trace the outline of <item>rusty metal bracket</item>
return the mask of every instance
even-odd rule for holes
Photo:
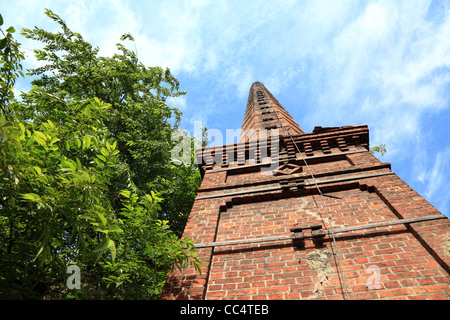
[[[293,227],[289,230],[292,232],[303,232],[301,231],[309,229],[313,231],[315,230],[318,230],[322,228],[322,225],[320,224],[312,224],[314,225],[298,226]]]
[[[297,226],[290,229],[290,231],[294,233],[293,238],[294,242],[296,240],[302,240],[306,237],[303,231],[306,230],[310,229],[313,237],[314,238],[318,237],[322,238],[326,235],[325,234],[321,229],[322,229],[322,225],[320,224],[312,224],[314,225],[304,226]]]

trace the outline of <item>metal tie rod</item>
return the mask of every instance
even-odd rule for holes
[[[440,214],[438,215],[434,215],[422,217],[405,219],[401,219],[390,221],[385,222],[373,223],[362,225],[333,229],[334,233],[339,233],[379,227],[386,226],[419,222],[439,219],[448,218],[444,215]],[[216,242],[198,243],[193,244],[197,248],[210,247],[230,245],[234,245],[251,243],[284,240],[295,239],[295,235],[291,234],[287,235],[260,238],[242,239]],[[331,231],[325,230],[320,230],[320,234],[317,235],[321,236],[331,234]],[[305,239],[306,237],[314,237],[314,235],[305,235]]]

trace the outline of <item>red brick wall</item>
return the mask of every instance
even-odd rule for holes
[[[236,298],[241,299],[342,299],[342,283],[333,254],[333,245],[329,239],[320,244],[308,239],[296,246],[289,241],[219,247],[215,249],[206,299]],[[416,238],[403,224],[359,231],[336,234],[337,245],[342,269],[350,299],[404,298],[413,299],[448,298],[449,288],[449,279],[448,275]],[[290,233],[289,228],[299,223],[309,225],[321,222],[327,230],[328,222],[318,194],[301,197],[281,199],[272,201],[237,205],[222,213],[218,230],[218,241],[286,234]],[[356,189],[327,193],[325,200],[335,228],[385,220],[393,220],[397,218],[376,193]],[[379,273],[379,288],[368,289],[368,284],[374,284],[370,281],[374,267]]]
[[[324,230],[331,230],[327,210],[334,229],[378,222],[438,215],[438,211],[390,170],[390,164],[381,162],[368,152],[368,131],[366,125],[325,130],[321,129],[309,134],[296,135],[289,141],[286,136],[280,145],[280,161],[271,175],[261,175],[259,162],[232,163],[202,164],[203,180],[183,235],[198,244],[286,235],[291,235],[291,227],[317,224],[321,224]],[[199,248],[199,257],[205,264],[200,275],[192,268],[170,273],[161,299],[346,299],[345,287],[350,299],[450,299],[450,243],[449,220],[445,218],[413,223],[379,227],[335,234],[338,257],[342,268],[342,278],[331,234],[321,238],[311,237],[310,229],[305,231],[306,238],[302,241],[284,240]],[[321,198],[312,177],[311,170],[323,194]]]

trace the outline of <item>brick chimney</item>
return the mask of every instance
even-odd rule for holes
[[[161,299],[445,299],[449,299],[450,291],[449,283],[450,243],[449,220],[393,172],[389,163],[383,163],[369,152],[369,131],[366,125],[334,127],[315,127],[312,133],[305,133],[262,83],[256,82],[251,86],[239,143],[196,150],[203,179],[183,235],[193,240],[198,250],[198,256],[204,264],[201,275],[192,268],[173,271],[168,277]],[[279,130],[277,135],[261,134],[275,129]],[[214,163],[206,155],[216,155]]]

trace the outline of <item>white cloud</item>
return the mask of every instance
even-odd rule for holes
[[[424,197],[430,201],[440,210],[448,213],[448,209],[449,199],[447,189],[448,178],[450,169],[450,148],[446,148],[435,155],[434,160],[434,164],[428,170],[426,164],[422,163],[418,166],[423,170],[418,177],[418,180],[424,183]]]
[[[80,0],[75,3],[70,3],[64,11],[65,12],[55,12],[59,14],[69,27],[71,29],[82,34],[86,34],[85,26],[87,22],[86,18],[89,16],[85,13],[90,11],[89,10],[84,0]]]
[[[186,100],[186,96],[180,96],[176,97],[168,97],[166,101],[166,102],[170,107],[174,107],[178,109],[183,112],[186,108],[187,103]]]
[[[238,90],[235,94],[239,97],[243,98],[247,96],[252,83],[254,82],[254,75],[253,71],[249,68],[245,69],[242,69],[237,66],[235,67],[231,67],[228,71],[226,75],[226,79],[225,79],[228,83],[233,85],[235,90]]]
[[[188,122],[202,120],[206,123],[211,115],[229,109],[240,108],[237,117],[242,117],[244,105],[235,106],[229,103],[231,97],[245,102],[251,83],[261,81],[277,96],[284,94],[287,88],[297,88],[288,94],[294,100],[298,97],[308,97],[308,104],[299,98],[297,108],[292,110],[294,118],[301,120],[300,126],[361,124],[367,122],[371,131],[371,145],[385,143],[388,149],[387,158],[400,160],[414,150],[419,154],[426,152],[426,139],[421,138],[433,129],[423,128],[423,117],[431,113],[448,112],[450,94],[448,88],[450,84],[450,4],[446,1],[417,0],[399,1],[380,1],[370,0],[362,2],[329,0],[268,2],[254,1],[166,1],[162,2],[105,0],[89,1],[40,1],[16,0],[5,5],[21,27],[37,25],[53,31],[55,26],[43,14],[43,7],[49,7],[68,21],[70,27],[83,34],[87,40],[101,48],[101,54],[112,55],[116,49],[115,44],[123,33],[129,32],[135,37],[139,58],[145,65],[169,67],[176,76],[182,75],[188,81],[202,86],[202,92],[195,97],[171,102],[185,112]],[[429,158],[423,157],[420,171],[432,175]],[[431,163],[437,168],[446,167],[443,154]],[[419,181],[426,182],[425,174],[417,174]],[[435,194],[430,183],[429,194]],[[134,49],[134,44],[128,44],[130,49]]]
[[[291,67],[286,69],[279,73],[272,73],[261,79],[265,85],[275,97],[280,92],[292,82],[294,78],[298,75],[299,70]]]
[[[450,149],[448,149],[437,153],[434,164],[432,168],[425,179],[428,183],[427,186],[427,190],[425,196],[429,198],[433,195],[438,191],[442,184],[442,177],[444,176],[444,172],[446,172],[448,168],[450,156]]]
[[[398,151],[398,154],[407,154],[404,146],[414,141],[417,135],[422,134],[422,118],[426,112],[437,111],[448,108],[449,94],[446,88],[450,83],[450,75],[448,71],[450,64],[450,42],[448,38],[450,31],[450,11],[439,20],[431,20],[427,13],[430,1],[410,1],[404,2],[382,1],[372,1],[361,11],[353,10],[354,17],[335,31],[327,51],[318,51],[318,56],[313,59],[309,67],[310,84],[315,98],[315,108],[308,118],[315,125],[326,123],[335,125],[368,123],[371,129],[373,142],[387,144],[389,153]]]
[[[431,1],[369,1],[365,4],[341,1],[312,1],[300,4],[294,3],[261,6],[256,2],[249,1],[239,5],[239,9],[228,2],[208,4],[185,11],[174,24],[181,26],[187,14],[194,20],[183,29],[191,31],[185,33],[190,42],[198,41],[198,46],[187,46],[171,59],[174,65],[181,65],[180,72],[195,72],[202,77],[207,75],[216,78],[221,85],[216,87],[244,100],[253,81],[261,81],[275,94],[282,93],[284,89],[295,83],[302,83],[300,90],[311,98],[309,110],[299,101],[298,106],[311,112],[307,115],[301,117],[311,125],[339,125],[367,123],[371,127],[371,145],[385,143],[392,158],[406,154],[405,147],[417,142],[417,136],[423,135],[422,118],[425,112],[438,111],[448,107],[449,94],[445,89],[450,83],[449,72],[450,42],[446,40],[450,31],[450,14],[447,6],[442,9],[448,11],[438,21],[426,13]],[[216,111],[205,102],[204,109],[196,111],[206,117]],[[219,101],[221,97],[219,91],[210,88],[205,94],[213,96]],[[175,46],[183,46],[180,38]]]

